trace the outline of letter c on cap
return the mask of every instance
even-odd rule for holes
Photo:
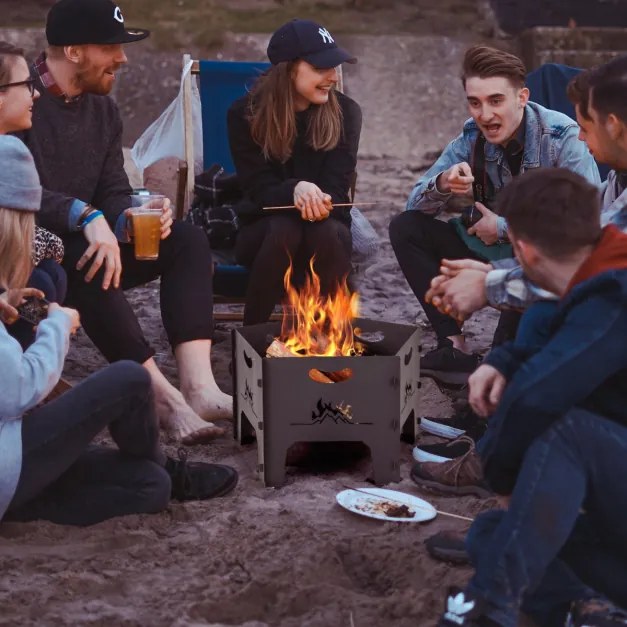
[[[124,23],[124,19],[120,9],[117,5],[114,11],[114,16],[113,16],[115,20],[121,23]]]

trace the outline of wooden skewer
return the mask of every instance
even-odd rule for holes
[[[369,206],[379,204],[378,202],[359,202],[357,203],[353,202],[351,203],[341,203],[333,204],[332,207],[345,207],[360,206]],[[263,207],[263,210],[275,210],[296,209],[296,205],[286,205],[284,206],[273,206]]]
[[[383,502],[390,501],[406,506],[406,507],[427,510],[432,509],[423,506],[411,504],[411,505],[405,502],[390,497],[374,494],[361,489],[344,485],[345,488],[365,494],[372,498],[379,499]],[[438,514],[470,522],[474,522],[474,519],[469,517],[446,512],[433,508],[436,512]]]

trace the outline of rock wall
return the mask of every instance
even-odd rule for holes
[[[571,20],[578,26],[607,27],[627,27],[627,0],[490,0],[499,27],[506,32],[512,34],[517,34],[528,28],[536,26],[567,26]]]

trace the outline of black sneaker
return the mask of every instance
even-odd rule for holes
[[[482,599],[473,596],[457,587],[450,587],[445,603],[445,610],[438,624],[438,627],[501,627],[498,623],[490,619],[484,615],[485,603]]]
[[[572,605],[566,620],[565,627],[612,627],[627,626],[627,611],[623,610],[612,603],[608,600],[601,598],[594,598],[576,601]]]
[[[420,376],[433,378],[440,385],[458,387],[466,384],[469,376],[480,364],[482,357],[476,354],[468,354],[454,348],[451,340],[445,338],[438,341],[438,347],[422,356],[420,362]]]
[[[238,482],[238,475],[235,469],[225,465],[202,462],[187,462],[187,452],[183,449],[178,450],[179,459],[167,458],[165,468],[172,480],[172,499],[180,501],[204,500],[225,495],[234,489]]]
[[[415,461],[420,462],[425,462],[444,463],[463,456],[470,450],[470,443],[469,436],[460,436],[460,439],[455,440],[443,443],[425,444],[414,447],[412,454]]]
[[[430,556],[437,560],[457,565],[465,565],[470,563],[470,559],[465,547],[465,534],[455,530],[446,530],[437,533],[425,540],[425,545]]]

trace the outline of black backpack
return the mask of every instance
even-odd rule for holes
[[[195,177],[194,194],[192,206],[184,219],[189,223],[199,226],[205,231],[212,249],[226,249],[234,246],[239,226],[239,220],[234,210],[234,206],[243,198],[237,175],[225,173],[223,167],[215,164]]]

